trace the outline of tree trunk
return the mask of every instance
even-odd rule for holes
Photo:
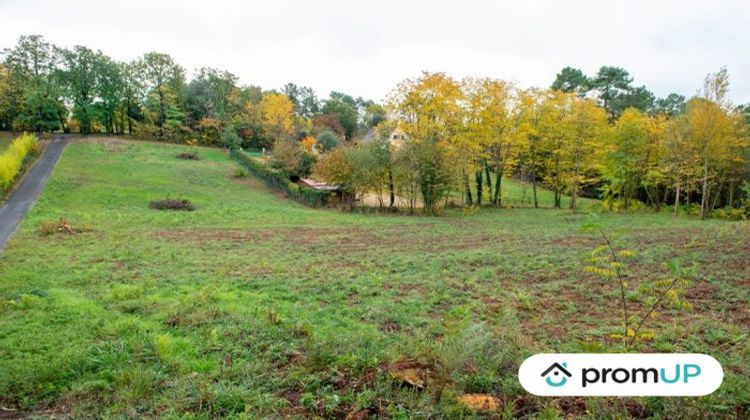
[[[705,220],[707,216],[708,206],[708,194],[709,190],[708,185],[708,159],[704,157],[704,168],[702,194],[701,205],[701,209],[700,216],[701,220]]]
[[[624,203],[624,207],[626,211],[629,210],[630,204],[630,200],[632,193],[628,187],[627,185],[623,187]]]
[[[493,188],[492,190],[492,184],[490,170],[489,166],[488,166],[485,161],[485,171],[486,183],[489,197],[490,196],[492,195]],[[492,204],[496,204],[494,200],[492,200]]]
[[[555,173],[556,180],[555,184],[554,208],[561,208],[561,189],[560,185],[561,181],[560,176],[560,156],[556,156]]]
[[[477,205],[480,206],[482,205],[483,180],[483,174],[481,168],[476,174],[475,179],[476,177],[477,199]]]
[[[538,208],[538,201],[537,197],[536,180],[535,165],[532,161],[531,173],[532,183],[532,188],[534,204],[534,208]]]
[[[501,185],[503,172],[502,168],[496,168],[496,177],[494,195],[493,201],[497,206],[502,206],[502,196]]]
[[[466,191],[466,196],[467,204],[471,206],[472,204],[473,206],[473,201],[470,183],[469,182],[469,177],[466,173],[464,176],[465,189]]]
[[[680,195],[680,186],[681,186],[680,182],[677,182],[676,189],[674,205],[674,216],[678,216],[678,210]]]
[[[718,190],[716,191],[715,196],[713,200],[709,209],[709,213],[713,211],[714,210],[719,199],[720,199],[722,190],[724,186],[724,185],[723,181],[719,186]]]
[[[388,172],[389,182],[389,188],[390,202],[389,207],[393,209],[395,202],[395,196],[394,179],[393,174],[391,169],[389,168]]]
[[[165,96],[161,88],[157,89],[159,97],[160,108],[159,110],[160,112],[158,124],[159,128],[159,137],[163,137],[164,133],[163,126],[166,119],[166,111]]]
[[[729,208],[733,208],[734,206],[734,189],[735,191],[734,185],[734,181],[730,179],[729,187],[729,191],[728,204]]]
[[[571,197],[569,208],[571,209],[575,209],[576,207],[577,186],[577,182],[574,181]]]

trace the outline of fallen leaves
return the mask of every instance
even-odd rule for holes
[[[414,361],[402,361],[389,366],[385,369],[391,378],[405,385],[422,390],[425,388],[425,383],[429,375],[428,369],[421,363]]]
[[[467,407],[473,410],[492,411],[496,410],[499,406],[498,399],[492,395],[484,394],[464,394],[458,398],[458,401]]]

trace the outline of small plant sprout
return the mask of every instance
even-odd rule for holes
[[[596,221],[584,224],[584,230],[591,231],[601,239],[602,243],[591,251],[586,260],[584,271],[595,274],[605,282],[616,281],[619,292],[620,309],[623,322],[623,333],[611,335],[615,338],[621,338],[627,347],[632,347],[639,337],[644,339],[653,338],[653,334],[641,331],[648,320],[657,318],[657,307],[668,304],[675,309],[691,309],[691,304],[685,300],[684,293],[694,275],[694,269],[688,270],[682,268],[679,260],[670,260],[666,264],[670,271],[670,275],[657,281],[641,284],[636,293],[630,291],[628,263],[636,257],[636,253],[632,250],[616,246],[612,237]],[[629,296],[638,295],[638,293],[651,295],[646,301],[648,309],[643,315],[629,311],[628,304]],[[596,220],[597,216],[593,214],[592,219]]]

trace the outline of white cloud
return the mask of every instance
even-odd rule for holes
[[[587,1],[531,0],[510,2],[492,1],[396,1],[392,0],[264,1],[88,1],[0,0],[0,46],[11,47],[21,34],[39,33],[63,47],[81,44],[96,48],[122,61],[152,50],[167,52],[189,70],[208,65],[236,73],[243,83],[277,89],[288,81],[311,86],[324,96],[333,89],[380,100],[399,80],[417,75],[421,70],[443,70],[458,77],[466,75],[487,76],[516,80],[522,86],[548,86],[562,67],[569,65],[593,74],[602,65],[619,65],[629,70],[636,84],[644,84],[660,97],[674,91],[689,96],[696,91],[705,75],[727,65],[731,79],[731,97],[738,103],[750,102],[750,59],[745,51],[750,42],[750,1]]]

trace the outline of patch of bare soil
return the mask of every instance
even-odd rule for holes
[[[82,142],[100,144],[104,146],[107,151],[116,153],[119,152],[124,152],[130,149],[131,145],[130,141],[121,138],[113,137],[96,136],[94,137],[89,137],[76,139],[77,142]]]
[[[367,207],[377,207],[388,206],[390,203],[390,195],[386,193],[385,194],[369,193],[364,195],[358,204]],[[398,208],[409,208],[409,201],[405,198],[398,196],[394,196],[394,206]],[[421,199],[417,199],[414,204],[414,208],[420,209],[424,207]]]

